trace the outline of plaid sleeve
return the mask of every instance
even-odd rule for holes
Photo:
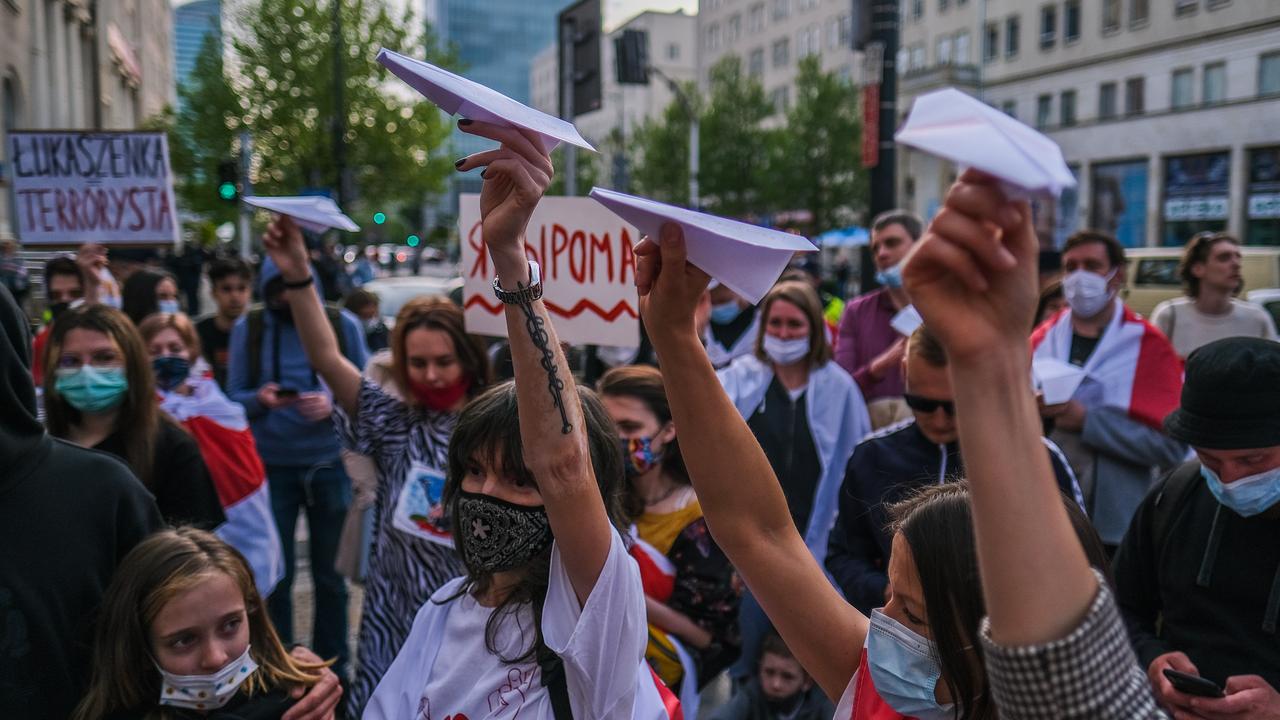
[[[1041,645],[1014,647],[1000,646],[990,639],[989,619],[984,619],[980,631],[990,685],[1002,720],[1017,720],[1035,718],[1110,720],[1168,717],[1157,707],[1144,670],[1139,666],[1130,644],[1111,591],[1103,577],[1098,575],[1099,591],[1080,625],[1064,638]]]

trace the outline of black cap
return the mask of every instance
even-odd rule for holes
[[[1280,447],[1280,343],[1256,338],[1237,337],[1215,341],[1196,350],[1188,358],[1180,406],[1164,420],[1165,429],[1170,436],[1194,447],[1222,450]]]

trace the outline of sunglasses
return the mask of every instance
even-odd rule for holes
[[[903,396],[905,402],[909,408],[915,411],[927,414],[932,413],[941,407],[949,417],[954,417],[955,413],[955,409],[953,401],[931,399],[907,393]]]

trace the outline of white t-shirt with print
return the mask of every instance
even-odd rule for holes
[[[412,629],[401,650],[372,695],[362,718],[369,720],[555,720],[549,691],[542,684],[536,660],[507,665],[487,649],[484,628],[493,609],[482,606],[467,594],[443,603],[457,592],[464,579],[458,578],[445,585],[419,610]],[[638,568],[627,553],[621,537],[614,532],[608,558],[584,607],[580,605],[562,563],[558,546],[553,544],[549,582],[542,622],[545,643],[563,659],[570,703],[575,718],[598,720],[669,720],[643,655],[648,637],[645,604]],[[503,619],[495,636],[495,646],[508,657],[518,655],[534,640],[532,608],[526,605]]]

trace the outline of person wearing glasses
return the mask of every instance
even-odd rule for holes
[[[904,398],[914,417],[877,431],[858,445],[849,463],[839,497],[839,513],[829,539],[825,566],[849,602],[865,614],[889,601],[888,570],[893,537],[889,508],[926,486],[942,484],[966,477],[960,451],[948,357],[940,342],[922,325],[908,340],[903,362]],[[1064,455],[1052,441],[1043,438],[1060,491],[1083,507],[1083,498],[1074,474]]]
[[[1152,313],[1152,323],[1164,333],[1181,357],[1186,358],[1196,349],[1214,341],[1231,337],[1253,337],[1277,341],[1277,331],[1271,316],[1261,306],[1238,299],[1244,284],[1242,273],[1242,257],[1238,239],[1228,233],[1197,233],[1186,245],[1178,270],[1186,296],[1162,301]]]
[[[837,512],[838,494],[845,467],[857,442],[873,430],[862,394],[853,378],[833,360],[820,300],[811,284],[787,280],[774,286],[760,304],[760,329],[754,343],[754,352],[737,358],[717,374],[725,391],[763,449],[783,492],[793,523],[819,564],[826,556],[828,535]],[[740,608],[741,655],[729,674],[742,683],[753,677],[760,643],[770,628],[766,615],[749,593],[745,593]]]

